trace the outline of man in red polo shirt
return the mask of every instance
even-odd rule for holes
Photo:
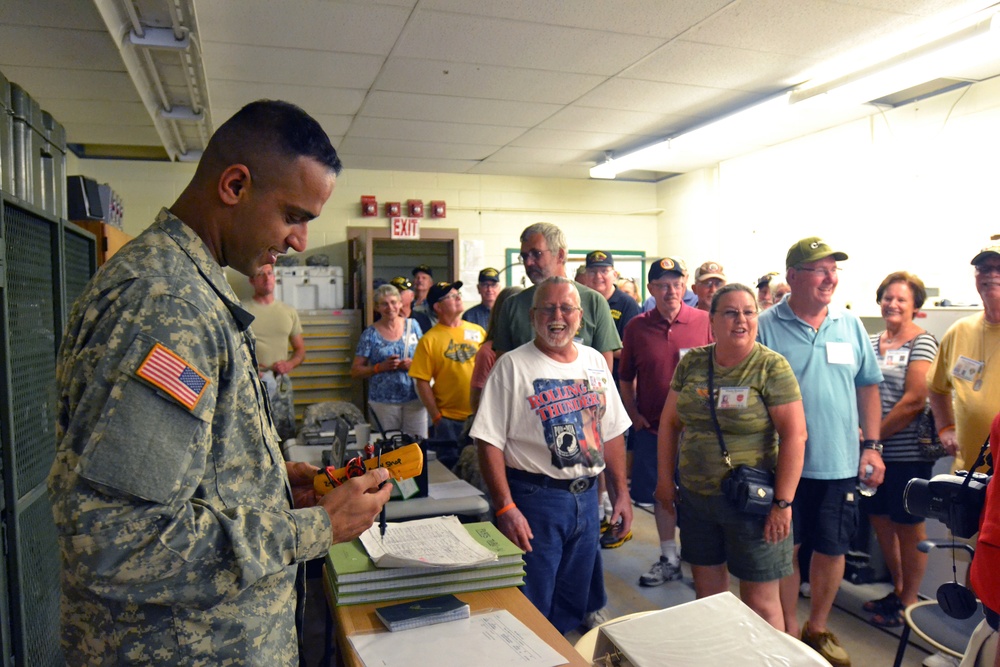
[[[632,319],[625,329],[619,369],[619,382],[621,398],[633,423],[633,458],[631,494],[634,501],[642,507],[652,505],[661,545],[661,555],[649,571],[640,577],[640,586],[655,586],[681,578],[680,561],[675,540],[676,518],[657,504],[652,496],[657,482],[657,432],[660,417],[674,371],[680,359],[689,349],[709,344],[713,341],[708,313],[684,304],[683,297],[686,291],[687,272],[683,260],[668,257],[655,262],[649,267],[647,287],[655,300],[655,308]]]

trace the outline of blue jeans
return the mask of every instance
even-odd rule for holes
[[[654,503],[653,494],[657,484],[657,433],[646,429],[635,431],[632,437],[633,447],[633,462],[631,474],[631,481],[630,494],[633,501],[641,503]]]
[[[450,469],[456,464],[461,450],[466,444],[462,438],[465,422],[442,417],[431,429],[431,441],[427,446],[435,452],[440,462]]]
[[[596,484],[584,493],[576,494],[564,490],[545,488],[518,480],[509,480],[512,499],[529,523],[533,535],[531,552],[525,555],[525,583],[522,592],[562,634],[579,627],[588,612],[605,607],[606,599],[602,575],[599,588],[595,579],[602,566],[599,545],[598,497]]]

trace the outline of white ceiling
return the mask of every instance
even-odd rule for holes
[[[348,168],[585,178],[606,151],[620,152],[662,139],[805,81],[814,67],[949,10],[970,11],[968,0],[192,0],[207,81],[209,118],[218,125],[249,100],[278,97],[299,104],[323,123]],[[107,27],[97,4],[123,0],[0,0],[0,72],[23,87],[65,126],[69,143],[157,147],[161,140],[122,60],[115,32]],[[135,0],[140,10],[153,0]]]

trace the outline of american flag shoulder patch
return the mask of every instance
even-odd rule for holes
[[[188,409],[193,410],[200,400],[210,381],[191,365],[178,355],[161,344],[157,342],[136,371],[136,375],[170,395]]]

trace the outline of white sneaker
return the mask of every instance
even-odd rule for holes
[[[940,651],[925,658],[922,663],[923,667],[958,667],[960,663],[959,659],[945,654]]]
[[[648,587],[658,586],[670,581],[678,580],[682,579],[682,575],[680,563],[673,564],[665,557],[661,556],[658,561],[654,563],[649,571],[641,576],[639,581],[640,585]]]
[[[610,620],[611,619],[607,611],[607,607],[605,607],[596,611],[586,614],[582,625],[589,630],[593,629]]]

